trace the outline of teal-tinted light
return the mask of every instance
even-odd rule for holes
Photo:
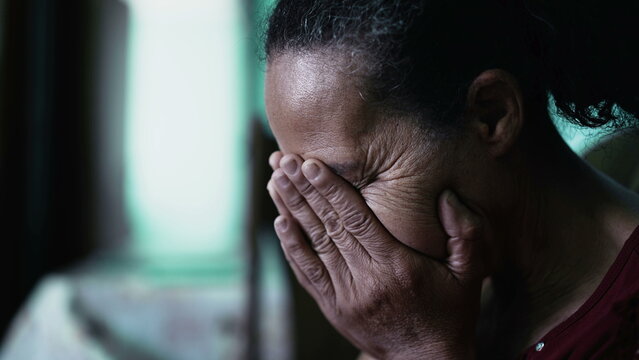
[[[598,129],[585,128],[571,123],[560,115],[557,110],[553,97],[549,95],[549,112],[551,117],[561,136],[576,154],[583,156],[591,149],[595,146],[605,137],[611,133],[611,130],[606,128],[596,128]]]
[[[243,236],[243,212],[245,197],[246,120],[249,114],[243,105],[245,88],[242,71],[245,44],[242,24],[241,1],[232,0],[129,0],[132,24],[131,29],[127,106],[127,122],[125,131],[127,208],[132,228],[131,250],[134,254],[150,260],[209,256],[222,257],[236,253]]]

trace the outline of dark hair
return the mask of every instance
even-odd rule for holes
[[[639,118],[639,58],[636,48],[639,44],[639,33],[635,27],[639,21],[639,1],[591,0],[537,1],[509,0],[279,0],[268,21],[265,45],[267,61],[284,52],[302,52],[324,49],[341,51],[367,65],[363,74],[366,93],[375,101],[401,111],[428,113],[441,124],[451,124],[463,109],[468,85],[484,70],[498,68],[508,71],[517,77],[528,99],[547,106],[548,94],[552,95],[561,115],[583,126],[627,125]]]

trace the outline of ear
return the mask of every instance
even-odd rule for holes
[[[477,130],[481,140],[488,146],[491,153],[496,157],[503,155],[509,151],[519,136],[523,125],[523,97],[517,81],[512,75],[505,71],[497,69],[483,71],[470,85],[468,93],[466,113],[471,121],[471,126]]]

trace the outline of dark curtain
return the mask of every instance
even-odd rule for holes
[[[39,279],[47,273],[62,270],[82,259],[96,246],[96,198],[95,163],[99,135],[94,122],[96,95],[94,79],[98,73],[95,57],[100,19],[99,2],[84,0],[4,0],[2,25],[3,47],[0,74],[0,200],[2,227],[0,227],[2,303],[0,326],[4,334],[12,318]]]

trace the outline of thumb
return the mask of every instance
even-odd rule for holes
[[[479,247],[478,243],[482,234],[483,225],[479,215],[473,212],[465,205],[461,201],[455,193],[449,190],[445,190],[440,196],[439,201],[439,214],[441,223],[445,231],[449,237],[447,244],[449,256],[447,260],[450,269],[460,280],[464,280],[481,276],[481,259],[478,252]]]

